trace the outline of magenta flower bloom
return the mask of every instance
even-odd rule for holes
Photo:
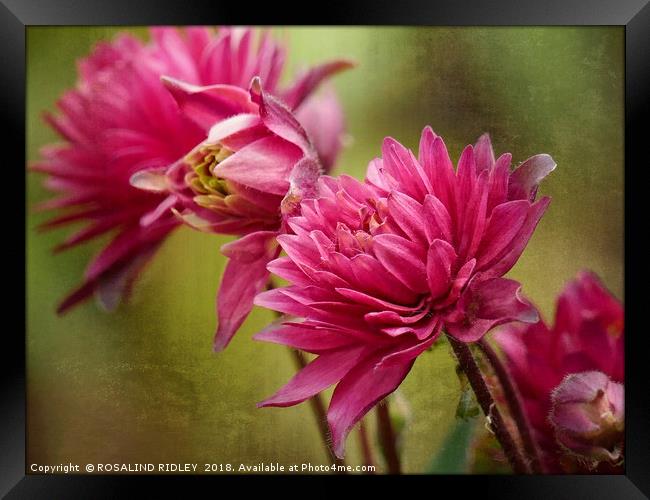
[[[63,300],[58,309],[61,313],[95,294],[106,309],[113,309],[130,289],[135,279],[168,234],[181,223],[169,210],[162,214],[156,212],[165,195],[139,190],[129,184],[130,177],[139,170],[164,168],[183,157],[205,138],[205,127],[199,126],[178,110],[177,103],[160,81],[162,74],[197,85],[226,84],[247,90],[253,76],[259,76],[267,90],[277,93],[293,107],[298,108],[322,80],[345,65],[339,62],[322,65],[302,74],[288,88],[280,89],[278,83],[284,64],[285,50],[264,33],[255,45],[251,29],[221,29],[216,33],[210,29],[196,27],[182,31],[172,28],[151,29],[152,41],[146,45],[131,35],[121,34],[112,43],[99,43],[90,56],[79,61],[79,78],[75,88],[67,92],[58,102],[59,115],[46,114],[46,120],[62,138],[64,143],[43,147],[42,157],[32,168],[48,175],[45,185],[60,196],[41,204],[40,209],[63,211],[43,225],[49,229],[75,223],[85,223],[84,227],[70,236],[55,249],[59,252],[110,232],[112,240],[89,264],[82,283]],[[328,149],[321,153],[330,165],[334,160],[343,131],[339,121],[324,121],[316,132],[324,136],[323,143]],[[325,104],[329,108],[339,106],[334,98]],[[316,107],[319,103],[306,100],[305,106]]]
[[[552,405],[549,420],[554,429],[557,443],[571,454],[593,466],[602,461],[616,463],[622,459],[624,436],[624,384],[614,382],[604,373],[596,371],[588,371],[568,375],[557,388],[553,390],[551,397]]]
[[[295,234],[277,238],[287,255],[271,262],[269,269],[292,285],[259,294],[256,304],[304,319],[284,322],[257,335],[257,339],[284,344],[319,355],[281,390],[259,406],[290,406],[301,402],[337,383],[327,415],[337,456],[343,456],[346,433],[378,402],[395,389],[409,372],[417,356],[431,346],[443,330],[463,341],[476,341],[492,327],[511,320],[537,321],[535,309],[520,296],[518,282],[500,277],[513,266],[529,240],[549,201],[548,197],[534,202],[538,184],[556,165],[548,155],[533,156],[511,173],[509,153],[495,159],[488,135],[482,136],[475,147],[466,147],[455,171],[442,139],[428,127],[423,131],[418,158],[390,137],[384,140],[381,158],[370,162],[365,183],[344,175],[337,179],[322,177],[319,181],[319,198],[302,201],[300,214],[287,222]]]
[[[552,395],[568,375],[582,372],[599,371],[615,383],[622,383],[624,379],[624,313],[622,305],[606,290],[595,274],[583,272],[573,282],[569,283],[558,299],[554,326],[549,326],[543,321],[533,325],[508,325],[499,329],[495,336],[505,355],[509,370],[515,381],[523,400],[526,412],[533,429],[534,436],[540,446],[547,469],[551,472],[584,470],[583,462],[568,459],[557,442],[558,437],[549,416],[552,409]]]
[[[208,232],[238,235],[241,239],[223,246],[222,251],[229,259],[217,299],[218,328],[215,337],[214,350],[223,350],[252,309],[254,296],[268,284],[267,263],[279,254],[276,237],[285,231],[284,218],[296,212],[303,197],[315,195],[316,182],[322,171],[316,151],[305,131],[288,108],[280,101],[262,90],[260,82],[256,77],[249,92],[228,84],[198,87],[169,79],[164,80],[183,112],[197,123],[207,127],[206,138],[165,172],[144,170],[133,175],[132,184],[143,189],[167,193],[167,197],[143,224],[154,224],[171,209],[181,219],[196,229]]]

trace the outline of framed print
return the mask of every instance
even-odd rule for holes
[[[429,481],[514,498],[645,498],[650,493],[648,407],[639,325],[642,243],[634,238],[642,217],[642,123],[647,120],[647,45],[650,9],[644,1],[565,3],[468,2],[331,4],[320,16],[292,20],[269,6],[253,12],[207,3],[56,2],[4,2],[2,39],[4,98],[10,195],[6,213],[25,238],[24,262],[11,255],[7,266],[26,269],[6,291],[7,311],[20,321],[5,333],[2,493],[11,498],[125,496],[135,480],[153,488],[185,488],[188,481],[304,480],[375,481]],[[24,218],[14,216],[15,206],[25,207]]]

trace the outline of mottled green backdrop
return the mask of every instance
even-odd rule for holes
[[[218,250],[229,238],[196,233],[185,227],[170,237],[135,289],[131,302],[109,316],[91,301],[61,318],[54,311],[58,300],[78,281],[90,256],[102,246],[97,242],[53,257],[50,250],[69,230],[41,234],[34,229],[45,216],[27,211],[28,388],[28,463],[216,462],[251,463],[263,461],[328,463],[308,404],[286,409],[256,409],[255,403],[272,393],[295,372],[291,357],[283,347],[251,341],[251,335],[271,319],[271,313],[256,308],[226,352],[216,355],[210,350],[215,323],[214,296],[225,263]],[[429,124],[444,138],[454,158],[483,132],[490,131],[497,153],[511,151],[516,163],[538,152],[549,152],[559,165],[539,190],[554,199],[522,258],[510,274],[550,317],[556,292],[582,267],[599,272],[607,286],[620,298],[623,287],[623,211],[624,41],[622,28],[293,28],[276,30],[290,42],[290,72],[306,64],[342,56],[356,58],[359,67],[334,79],[345,110],[352,140],[336,169],[361,178],[368,161],[379,154],[381,139],[388,134],[415,148],[423,125]],[[86,54],[96,41],[113,37],[115,28],[50,28],[27,28],[27,159],[36,160],[39,147],[56,139],[39,117],[75,79],[75,59]],[[452,426],[458,387],[447,347],[422,355],[400,390],[411,406],[411,420],[404,437],[404,470],[422,472]],[[38,175],[28,174],[28,206],[47,198]],[[360,457],[355,433],[348,441],[350,463],[359,463]],[[146,29],[135,29],[136,34],[146,37]]]

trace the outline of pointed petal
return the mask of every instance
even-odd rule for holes
[[[166,215],[171,217],[172,213],[171,209],[175,206],[178,201],[176,195],[171,194],[167,197],[161,202],[160,202],[156,208],[144,215],[140,219],[140,226],[149,226],[153,224],[159,220]]]
[[[312,310],[286,294],[284,288],[270,290],[257,294],[254,298],[253,304],[286,314],[302,317],[308,317],[312,311]]]
[[[274,96],[265,92],[262,87],[260,80],[257,76],[251,83],[250,95],[252,99],[259,104],[259,110],[260,116],[265,126],[275,134],[289,142],[299,147],[305,155],[316,157],[315,152],[307,136],[306,132],[287,106]]]
[[[291,109],[296,109],[300,106],[304,99],[310,95],[323,81],[337,73],[355,66],[355,63],[349,60],[335,60],[312,68],[298,77],[292,86],[281,95],[283,99]]]
[[[498,261],[489,264],[482,272],[487,273],[493,276],[501,276],[508,272],[515,264],[525,248],[533,234],[537,225],[551,201],[547,196],[539,200],[529,207],[525,220],[516,236],[506,247],[507,252],[501,254]]]
[[[437,239],[433,241],[428,250],[427,257],[427,278],[431,296],[434,300],[439,297],[448,292],[451,286],[451,273],[452,267],[457,257],[453,247],[445,241]]]
[[[427,240],[425,233],[426,231],[426,225],[422,216],[423,210],[423,206],[419,203],[409,196],[398,191],[392,191],[388,197],[388,209],[390,215],[400,228],[412,241],[424,244]]]
[[[426,222],[425,229],[427,241],[431,243],[436,239],[443,239],[448,242],[452,242],[452,223],[450,215],[446,208],[438,198],[433,195],[426,195],[423,207],[423,216]]]
[[[125,296],[129,294],[131,286],[133,282],[142,268],[150,259],[158,248],[158,245],[153,247],[139,253],[134,258],[129,260],[122,265],[105,273],[98,278],[95,293],[97,300],[103,309],[110,312],[115,310]]]
[[[210,129],[205,144],[215,144],[219,143],[233,151],[237,151],[243,147],[269,134],[268,130],[264,126],[258,114],[246,113],[242,113],[222,120],[214,124]]]
[[[292,406],[308,399],[332,385],[340,381],[357,362],[364,347],[338,349],[333,352],[327,352],[322,354],[299,372],[282,388],[273,396],[257,404],[258,407],[281,407]]]
[[[521,295],[521,285],[513,280],[502,278],[493,278],[478,283],[472,282],[459,301],[453,318],[447,322],[447,331],[456,338],[464,342],[474,342],[480,339],[487,331],[496,326],[513,321],[519,321],[529,323],[535,323],[540,319],[534,306]]]
[[[331,432],[334,451],[337,456],[343,458],[345,449],[345,438],[352,428],[371,408],[396,389],[406,376],[412,367],[413,361],[389,366],[376,367],[388,353],[384,351],[377,351],[368,355],[355,366],[338,384],[333,394],[328,411],[327,417]]]
[[[222,247],[222,252],[229,260],[218,292],[217,305],[218,325],[214,341],[214,350],[219,351],[223,350],[251,311],[255,295],[264,289],[268,280],[268,272],[266,267],[269,261],[275,257],[279,251],[275,241],[276,233],[271,231],[260,231],[246,236]]]
[[[344,145],[345,135],[345,123],[344,112],[337,96],[332,88],[327,88],[325,92],[320,93],[306,100],[296,113],[296,117],[302,125],[316,150],[325,172],[329,172],[333,167],[340,152]]]
[[[75,306],[92,296],[95,290],[96,284],[95,280],[83,280],[85,281],[67,295],[60,303],[56,311],[58,315],[62,315],[66,313]]]
[[[487,227],[477,252],[477,268],[480,270],[488,267],[492,264],[498,261],[500,256],[505,255],[508,251],[509,247],[521,229],[526,219],[530,205],[527,200],[516,200],[501,204],[495,207],[489,219]]]
[[[289,176],[295,164],[302,156],[298,148],[286,141],[276,136],[269,136],[258,140],[244,147],[218,164],[214,171],[215,175],[267,193],[284,196],[289,188]]]
[[[373,248],[378,261],[392,274],[411,290],[417,293],[424,293],[428,288],[426,280],[427,276],[422,254],[422,248],[418,245],[396,235],[390,234],[382,234],[373,238]]]
[[[382,144],[382,155],[384,171],[392,177],[395,181],[392,187],[404,192],[416,200],[421,201],[429,193],[433,191],[429,178],[424,170],[410,151],[397,141],[391,137],[386,137]]]
[[[155,170],[144,170],[135,173],[131,176],[130,181],[131,186],[147,191],[154,192],[167,192],[169,189],[169,180],[163,171]]]
[[[478,140],[474,147],[475,158],[477,171],[478,172],[485,170],[490,170],[493,166],[495,162],[495,157],[489,134],[485,132]]]
[[[518,168],[514,170],[510,176],[508,191],[508,199],[527,199],[531,202],[535,200],[538,184],[550,173],[555,169],[556,163],[550,155],[546,154],[538,154],[524,161]]]
[[[310,285],[312,284],[308,277],[290,258],[285,256],[276,259],[272,261],[267,265],[267,269],[272,273],[279,277],[297,285],[304,286]]]
[[[326,350],[337,349],[352,343],[354,339],[337,332],[320,328],[318,329],[311,327],[303,327],[299,324],[293,324],[273,325],[266,328],[253,337],[255,340],[285,345],[311,353],[319,353]]]
[[[207,132],[216,122],[237,114],[255,112],[255,105],[251,102],[249,94],[245,90],[235,86],[218,84],[203,87],[187,83],[164,75],[161,80],[172,95],[185,115]]]
[[[406,346],[401,350],[393,352],[382,359],[378,365],[378,368],[405,364],[416,358],[433,344],[439,336],[442,330],[440,325],[433,334],[425,339],[413,345]]]

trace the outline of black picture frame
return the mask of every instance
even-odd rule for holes
[[[38,25],[279,24],[470,25],[616,25],[625,26],[625,111],[625,278],[626,330],[631,333],[626,336],[626,474],[619,476],[416,476],[398,478],[402,481],[433,481],[436,488],[442,486],[448,491],[495,496],[499,498],[558,499],[650,498],[650,393],[647,386],[646,351],[640,344],[645,334],[639,317],[645,294],[641,291],[643,259],[648,251],[636,232],[643,222],[644,184],[637,178],[647,167],[645,127],[648,123],[650,84],[650,7],[647,0],[569,0],[445,1],[437,2],[369,0],[353,2],[327,1],[320,10],[317,4],[310,3],[309,9],[280,8],[276,2],[252,6],[241,2],[150,0],[0,0],[0,63],[5,146],[3,150],[5,216],[16,224],[14,238],[7,239],[5,245],[10,250],[4,270],[15,270],[13,282],[6,283],[3,290],[5,314],[16,322],[5,324],[2,342],[2,405],[0,435],[0,493],[10,498],[97,498],[130,496],[136,483],[147,488],[148,497],[159,487],[168,493],[177,487],[186,493],[189,479],[203,484],[226,480],[223,476],[138,477],[134,476],[50,476],[26,475],[25,446],[27,437],[25,433],[25,337],[26,316],[24,286],[25,255],[12,247],[25,233],[25,220],[14,207],[25,207],[25,78],[25,34],[27,26]],[[386,477],[354,476],[343,481],[377,481],[382,484]],[[251,484],[249,475],[231,478],[240,486]],[[272,482],[285,479],[266,476]]]

